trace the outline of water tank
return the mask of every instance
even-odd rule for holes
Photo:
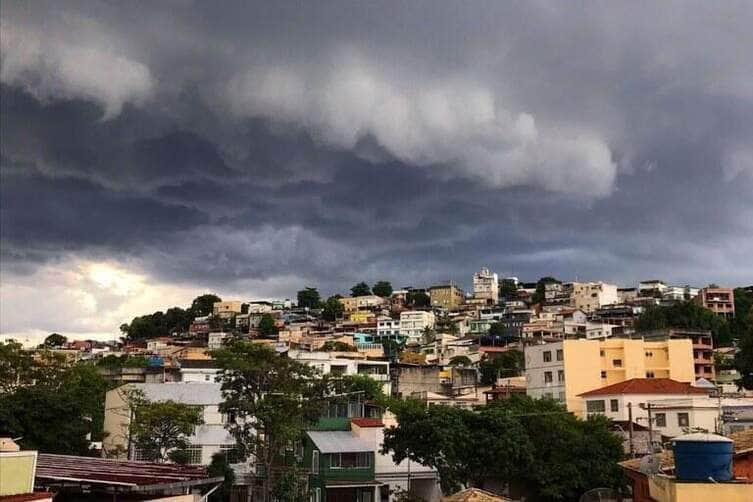
[[[673,438],[673,446],[675,462],[675,475],[678,480],[689,481],[708,481],[712,479],[716,481],[727,481],[733,479],[733,472],[732,465],[734,449],[734,442],[730,439],[719,435],[702,433],[693,433]]]
[[[154,355],[153,355],[148,358],[148,363],[147,361],[148,366],[153,367],[159,367],[164,365],[164,361],[162,357]]]

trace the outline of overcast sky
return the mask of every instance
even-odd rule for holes
[[[355,281],[389,280],[398,287],[452,279],[469,286],[472,272],[482,266],[530,281],[544,275],[631,285],[645,278],[661,278],[674,284],[753,284],[753,7],[750,2],[480,2],[208,2],[176,0],[159,2],[1,2],[1,36],[0,333],[24,338],[56,331],[75,336],[111,336],[134,315],[184,304],[207,290],[238,299],[293,297],[302,286],[318,286],[324,294],[345,293]]]

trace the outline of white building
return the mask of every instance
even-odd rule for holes
[[[492,273],[485,267],[473,275],[473,283],[474,297],[477,299],[481,299],[489,301],[494,304],[498,303],[499,295],[499,285],[498,276],[496,273]]]
[[[570,305],[587,313],[590,313],[602,306],[618,303],[617,285],[600,282],[593,282],[585,283],[573,282],[570,296]]]
[[[223,332],[212,332],[208,334],[208,340],[207,347],[211,350],[220,349],[224,343],[224,341],[229,335],[229,333]]]
[[[195,432],[188,439],[190,446],[188,450],[190,464],[209,465],[214,454],[223,451],[230,452],[235,446],[235,441],[225,428],[227,418],[219,412],[219,404],[223,401],[219,383],[137,383],[124,385],[106,393],[104,425],[103,456],[113,458],[140,460],[140,452],[129,443],[129,427],[132,413],[128,403],[128,392],[134,390],[141,391],[146,399],[153,401],[162,401],[171,400],[201,408],[204,424],[196,427]]]
[[[716,399],[709,398],[707,391],[688,384],[665,378],[643,379],[635,378],[580,394],[585,401],[587,415],[601,414],[615,421],[628,422],[629,412],[629,405],[631,405],[633,422],[649,428],[649,404],[651,408],[652,428],[658,435],[673,437],[692,432],[718,432],[719,422],[719,404]]]
[[[410,342],[419,342],[426,328],[434,328],[435,324],[435,317],[433,312],[419,311],[405,311],[400,313],[400,336]]]
[[[400,336],[400,328],[401,324],[399,319],[393,319],[389,317],[383,316],[377,319],[377,338],[396,338]]]
[[[391,384],[389,370],[389,362],[360,359],[349,359],[338,357],[328,352],[308,351],[294,350],[292,349],[287,352],[289,358],[316,368],[323,374],[327,374],[332,376],[359,375],[364,375],[369,377],[374,380],[382,383],[383,392],[387,395],[391,395]]]

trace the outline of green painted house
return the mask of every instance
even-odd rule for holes
[[[373,446],[355,436],[349,431],[307,431],[304,443],[303,465],[310,470],[309,485],[311,502],[376,502],[379,483],[375,479],[375,462]]]

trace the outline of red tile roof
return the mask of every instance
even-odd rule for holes
[[[693,387],[688,383],[679,382],[668,378],[635,378],[596,389],[580,394],[579,397],[587,397],[599,395],[632,394],[697,394],[701,395],[709,393],[707,391],[699,388]]]
[[[353,418],[350,422],[360,427],[383,427],[384,425],[381,419],[375,418]]]
[[[30,502],[44,500],[50,500],[55,497],[55,493],[51,492],[36,492],[32,493],[6,496],[0,496],[0,502]]]

